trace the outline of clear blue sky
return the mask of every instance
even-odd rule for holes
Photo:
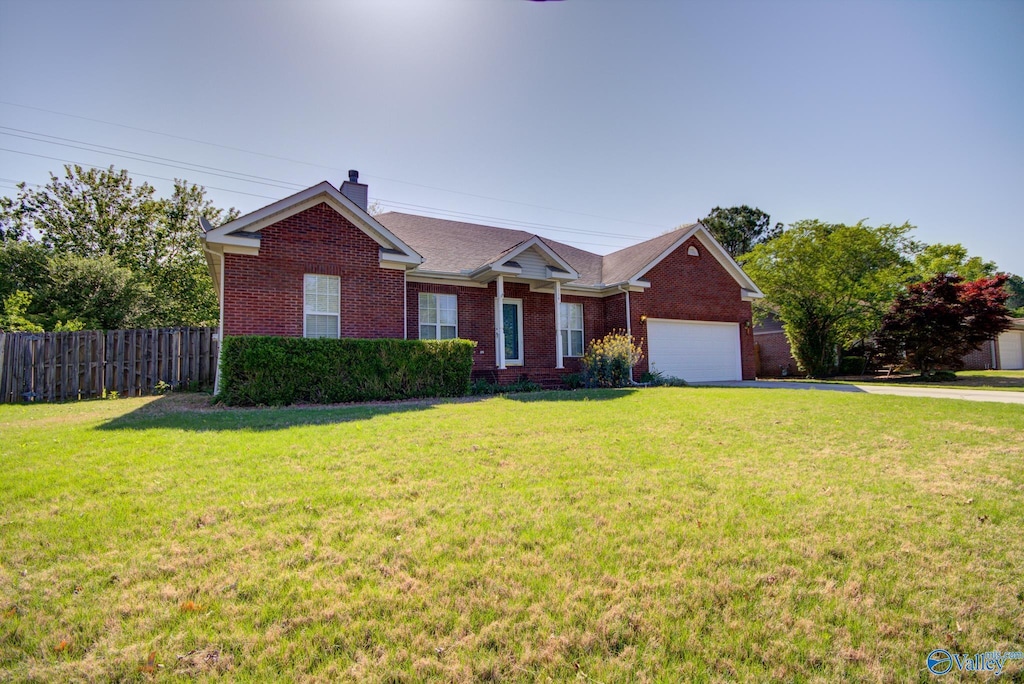
[[[1021,199],[1024,195],[1024,2],[687,2],[572,0],[541,3],[522,0],[63,2],[0,0],[0,62],[4,70],[0,125],[0,148],[105,166],[111,163],[148,176],[181,177],[209,186],[216,203],[249,211],[323,179],[339,184],[347,168],[358,168],[373,198],[387,208],[521,227],[604,253],[701,217],[716,205],[754,204],[784,223],[812,217],[833,222],[914,223],[918,240],[960,243],[1008,271],[1024,273]],[[0,192],[13,195],[12,180],[44,183],[61,162],[0,150]],[[102,145],[223,171],[185,170],[115,156],[94,146]],[[87,119],[217,143],[217,147]],[[262,177],[264,184],[238,179],[239,173]],[[145,179],[166,192],[167,181]]]

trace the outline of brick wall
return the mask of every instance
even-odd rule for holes
[[[496,286],[494,282],[483,288],[409,282],[407,292],[407,303],[409,319],[409,338],[416,339],[419,334],[419,293],[426,292],[457,295],[458,334],[462,338],[477,341],[474,365],[475,372],[496,370],[496,340],[494,324]],[[554,298],[552,293],[530,292],[528,284],[505,282],[505,298],[522,300],[523,314],[524,367],[510,367],[504,375],[554,368],[556,360],[555,337]],[[587,341],[604,336],[604,301],[598,298],[563,295],[563,302],[582,303],[584,308],[584,336]],[[564,357],[565,373],[579,370],[578,358]]]
[[[477,341],[474,372],[495,371],[494,299],[497,293],[494,282],[483,288],[404,282],[403,272],[379,267],[379,244],[327,205],[323,203],[262,229],[260,256],[225,254],[224,293],[224,334],[229,335],[261,334],[291,336],[303,335],[303,274],[339,275],[341,287],[341,333],[343,337],[403,337],[403,287],[408,315],[408,337],[418,339],[418,295],[422,291],[457,295],[459,337]],[[653,283],[648,291],[630,294],[632,330],[647,354],[646,331],[641,316],[711,321],[735,321],[741,323],[741,348],[744,378],[755,377],[752,333],[744,324],[750,320],[750,304],[741,300],[740,286],[695,238],[657,265],[646,277]],[[524,372],[553,368],[555,364],[555,327],[553,294],[533,292],[524,283],[505,283],[505,297],[523,300]],[[583,303],[586,343],[603,336],[610,330],[626,328],[624,293],[603,298],[562,295],[565,302]],[[579,370],[579,360],[565,357],[565,373]],[[691,244],[698,246],[700,257],[685,254]],[[635,370],[636,379],[647,369],[647,358]]]
[[[648,272],[643,278],[653,283],[647,291],[630,293],[630,311],[633,337],[641,338],[644,358],[633,371],[637,378],[648,369],[648,355],[646,325],[640,317],[740,323],[742,374],[744,379],[754,379],[756,373],[752,331],[748,324],[752,319],[751,304],[742,300],[740,286],[735,280],[694,236]],[[686,253],[690,246],[696,246],[699,256],[691,256]]]
[[[262,334],[267,335],[298,336],[303,335],[303,275],[308,273],[340,276],[341,302],[341,336],[346,337],[403,337],[402,293],[404,276],[401,271],[380,268],[379,263],[379,244],[327,205],[322,203],[261,230],[260,256],[225,254],[224,282],[224,335]]]
[[[995,342],[990,340],[982,344],[980,348],[969,353],[963,357],[963,370],[988,370],[993,368],[993,349]]]
[[[779,331],[770,333],[755,334],[753,338],[756,346],[756,353],[758,365],[756,372],[759,377],[769,377],[798,376],[803,375],[798,369],[797,364],[791,353],[791,348],[784,332]]]

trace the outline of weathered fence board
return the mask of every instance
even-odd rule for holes
[[[0,333],[0,404],[27,401],[64,401],[103,396],[113,391],[123,396],[140,396],[152,393],[161,382],[174,389],[184,386],[210,387],[214,381],[219,347],[215,336],[216,328],[162,328],[145,330],[87,331],[60,333]]]

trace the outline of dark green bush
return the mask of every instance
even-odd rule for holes
[[[867,366],[866,359],[862,356],[844,356],[839,363],[838,375],[864,375],[867,371]]]
[[[226,337],[223,343],[219,399],[230,405],[277,405],[297,402],[326,403],[390,400],[428,397],[463,396],[469,392],[475,342],[464,340],[318,339],[258,336]]]
[[[579,389],[585,387],[585,382],[581,373],[570,373],[563,376],[563,382],[568,389]]]

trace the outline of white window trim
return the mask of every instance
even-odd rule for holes
[[[568,346],[563,345],[563,357],[568,358],[581,358],[585,352],[586,344],[584,306],[582,302],[563,302],[558,303],[562,306],[576,306],[580,307],[580,318],[581,328],[561,328],[561,315],[559,310],[559,337],[563,330],[567,331],[567,338]],[[580,331],[582,340],[580,354],[572,354],[571,332],[576,330]]]
[[[307,318],[309,315],[330,316],[334,316],[336,320],[336,324],[337,338],[333,339],[340,339],[340,321],[341,299],[340,277],[325,274],[309,273],[303,273],[303,338],[308,338],[307,327]],[[312,311],[307,308],[306,303],[306,287],[305,282],[306,276],[314,276],[320,278],[332,278],[338,281],[338,313],[336,314],[318,311]]]
[[[513,304],[517,307],[518,343],[519,358],[516,360],[505,359],[505,366],[523,366],[525,362],[524,333],[523,318],[523,303],[522,299],[504,297],[501,304]],[[504,321],[504,315],[502,311],[502,321]]]
[[[438,297],[452,297],[455,301],[455,339],[457,339],[459,334],[458,315],[458,299],[457,295],[447,293],[419,292],[417,299],[417,339],[432,339],[436,340],[447,339],[440,336],[442,327]],[[420,317],[420,304],[421,298],[425,295],[432,295],[435,299],[435,317],[437,322],[433,324],[427,323],[423,323]],[[425,325],[433,325],[435,328],[435,338],[423,338],[421,328]]]

